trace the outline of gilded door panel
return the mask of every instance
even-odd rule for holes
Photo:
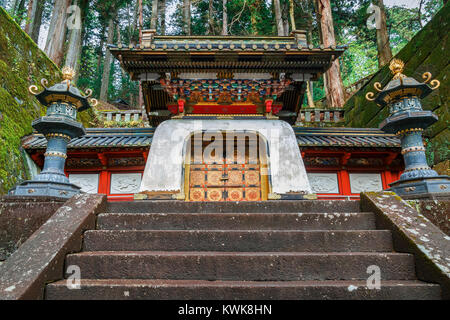
[[[192,170],[190,172],[190,186],[204,186],[206,183],[206,176],[204,171]]]
[[[207,178],[206,181],[208,186],[223,186],[224,184],[223,175],[224,175],[223,171],[207,171],[206,174]]]
[[[190,188],[189,195],[189,200],[192,201],[205,201],[205,190],[201,188]]]
[[[233,163],[227,162],[225,158],[223,164],[217,163],[198,163],[190,165],[187,169],[190,171],[189,182],[189,201],[262,201],[262,193],[261,189],[262,185],[260,166],[259,163]]]
[[[244,197],[244,189],[242,188],[227,188],[227,201],[241,201],[245,200]]]
[[[244,176],[243,171],[234,170],[230,170],[226,172],[226,177],[227,175],[228,180],[226,180],[226,186],[243,186],[244,184]]]
[[[245,191],[245,200],[248,201],[260,201],[261,199],[261,189],[259,188],[246,188]]]
[[[223,198],[224,190],[223,188],[207,188],[206,191],[206,201],[224,201],[224,196]]]
[[[259,186],[260,184],[260,171],[258,170],[249,170],[244,172],[246,173],[244,174],[245,178],[245,182],[247,186]]]

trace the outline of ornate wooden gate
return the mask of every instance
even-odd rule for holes
[[[189,201],[258,201],[262,200],[261,185],[261,175],[260,164],[249,164],[194,164],[190,165],[189,192]]]

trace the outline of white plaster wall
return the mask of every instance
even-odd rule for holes
[[[193,132],[208,131],[252,131],[257,132],[267,139],[270,165],[270,171],[272,183],[272,192],[282,194],[293,192],[300,192],[311,193],[311,189],[300,153],[294,131],[288,123],[278,120],[183,120],[168,120],[160,124],[155,131],[149,155],[140,187],[139,192],[147,191],[154,192],[167,191],[180,192],[182,188],[183,176],[182,170],[183,166],[183,147]]]

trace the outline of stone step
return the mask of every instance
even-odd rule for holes
[[[112,230],[163,230],[226,229],[232,230],[236,229],[255,230],[366,230],[375,229],[375,219],[373,213],[103,213],[98,216],[97,223],[97,229]]]
[[[82,279],[139,279],[218,280],[273,281],[310,280],[364,280],[368,279],[367,267],[374,265],[381,269],[381,280],[408,280],[415,279],[415,273],[413,256],[409,254],[397,253],[333,253],[251,252],[172,252],[162,251],[158,252],[146,251],[98,251],[71,254],[66,257],[66,266],[75,265],[80,266]]]
[[[307,252],[386,252],[393,251],[391,232],[386,230],[340,231],[296,231],[274,230],[270,231],[228,230],[175,230],[157,231],[107,230],[94,230],[85,232],[83,251],[217,251],[227,251],[260,252],[264,251]]]
[[[156,299],[165,300],[169,299],[192,300],[233,300],[237,299],[254,300],[279,300],[284,299],[293,300],[318,299],[322,300],[329,299],[375,299],[398,300],[409,299],[414,300],[441,299],[439,285],[425,283],[418,281],[382,281],[379,289],[368,289],[365,281],[288,281],[276,282],[226,281],[178,280],[109,279],[104,280],[81,280],[81,288],[77,290],[69,289],[65,280],[48,284],[46,290],[46,299],[52,300],[57,299],[95,300],[102,299],[115,300],[128,299],[133,300]],[[222,309],[217,313],[212,314],[222,314]]]
[[[276,200],[256,202],[220,202],[220,206],[215,202],[193,202],[166,200],[154,200],[152,201],[140,200],[129,202],[109,202],[105,212],[122,213],[244,213],[300,213],[315,212],[319,213],[324,212],[338,212],[342,213],[349,212],[360,212],[360,202],[348,200],[323,200],[319,201],[313,200]]]

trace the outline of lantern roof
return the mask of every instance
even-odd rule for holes
[[[88,89],[84,95],[73,83],[72,80],[75,74],[74,70],[69,67],[65,67],[62,69],[63,81],[47,88],[48,82],[46,79],[42,79],[41,83],[44,88],[43,92],[37,93],[37,86],[33,85],[29,87],[29,91],[37,98],[40,103],[47,106],[54,102],[65,102],[70,103],[77,107],[77,111],[82,111],[91,107],[90,103],[97,104],[97,100],[90,97],[92,93],[92,90]]]
[[[411,97],[415,96],[422,99],[429,95],[433,90],[440,86],[439,81],[435,80],[430,81],[432,77],[431,73],[427,72],[422,76],[425,81],[422,83],[411,77],[408,77],[403,74],[404,66],[404,62],[398,59],[393,59],[391,62],[389,67],[394,76],[392,80],[381,90],[381,85],[378,81],[374,85],[375,89],[380,93],[374,98],[374,93],[370,92],[366,95],[366,99],[373,101],[381,106],[385,106],[404,97],[411,96]],[[431,86],[427,83],[430,82]]]

